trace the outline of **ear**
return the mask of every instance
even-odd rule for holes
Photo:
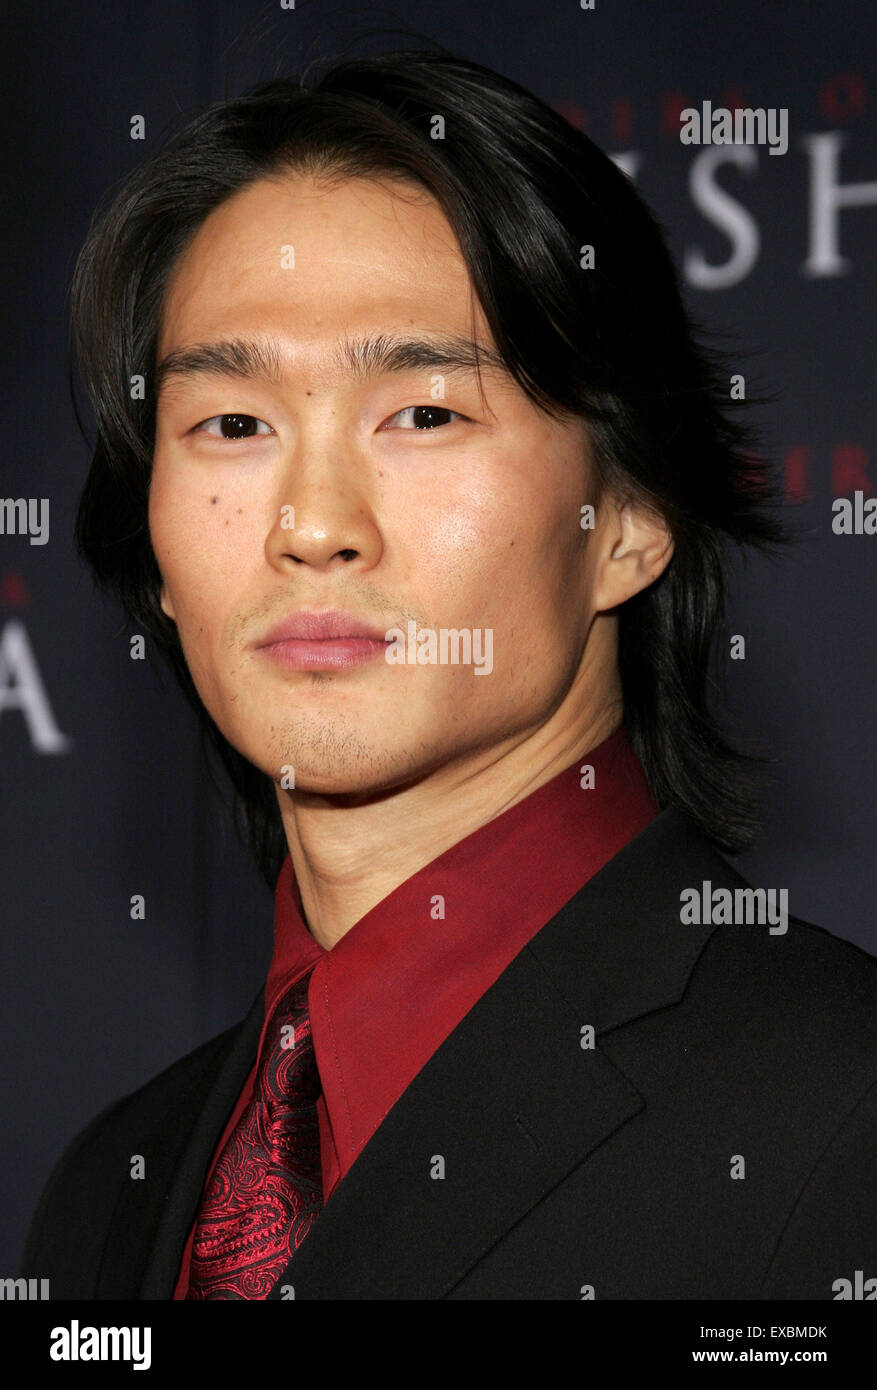
[[[666,522],[658,513],[631,501],[614,498],[607,494],[600,509],[603,530],[598,572],[594,592],[594,611],[602,612],[616,608],[655,581],[664,570],[672,557],[674,546],[672,535]],[[602,530],[598,521],[597,532]]]
[[[176,615],[166,585],[162,583],[160,595],[160,605],[162,610],[171,620],[176,621]]]

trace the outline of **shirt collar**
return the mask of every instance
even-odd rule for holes
[[[312,1033],[332,1133],[343,1174],[395,1101],[440,1044],[524,946],[594,874],[657,815],[659,808],[648,790],[643,771],[623,724],[596,748],[425,865],[364,914],[329,951],[316,942],[305,925],[290,855],[284,860],[275,891],[274,950],[266,984],[266,1017],[282,990],[309,967],[314,967],[309,993]]]

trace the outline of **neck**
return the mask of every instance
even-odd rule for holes
[[[491,748],[470,753],[390,790],[326,796],[300,790],[277,791],[285,832],[307,925],[316,942],[330,950],[362,916],[426,864],[537,789],[609,737],[621,723],[620,690],[572,732],[550,723]]]

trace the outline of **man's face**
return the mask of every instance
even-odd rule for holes
[[[580,664],[591,618],[592,564],[579,509],[594,498],[584,424],[546,419],[502,370],[482,367],[483,403],[474,371],[421,366],[372,375],[332,362],[339,341],[375,335],[427,338],[451,334],[495,348],[450,227],[435,202],[415,185],[355,179],[337,185],[291,177],[254,183],[212,213],[179,260],[165,298],[158,354],[231,339],[273,340],[282,361],[277,381],[212,372],[169,374],[160,389],[149,515],[152,544],[163,579],[162,608],[174,619],[193,680],[208,711],[231,744],[276,781],[291,766],[297,788],[324,793],[369,793],[456,763],[462,773],[517,745],[563,710],[573,724],[582,699]],[[479,675],[476,661],[389,664],[383,652],[352,664],[308,669],[285,664],[256,645],[279,622],[300,610],[341,609],[378,628],[454,629],[481,630],[481,665],[486,668],[484,630],[492,631],[492,670]]]

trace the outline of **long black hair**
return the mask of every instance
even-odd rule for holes
[[[731,412],[729,386],[716,354],[697,344],[660,228],[629,180],[603,152],[544,102],[490,69],[443,51],[410,49],[338,62],[311,84],[308,76],[265,82],[241,98],[213,105],[190,122],[108,196],[97,211],[76,265],[71,291],[71,331],[78,367],[98,424],[92,465],[79,503],[76,545],[101,585],[119,597],[129,617],[166,658],[235,786],[241,826],[266,882],[273,887],[287,849],[273,782],[230,745],[208,714],[192,681],[174,624],[159,607],[161,579],[148,534],[148,504],[155,425],[154,371],[159,318],[170,271],[203,220],[228,197],[261,176],[300,172],[336,177],[401,175],[429,189],[452,225],[499,352],[523,391],[548,415],[576,414],[589,422],[600,483],[660,512],[672,530],[675,554],[659,579],[618,609],[620,671],[626,724],[657,803],[681,803],[719,847],[733,853],[750,843],[759,822],[751,756],[731,748],[708,706],[711,652],[724,612],[724,551],[727,541],[766,550],[788,537],[764,470],[753,466],[749,434]],[[131,378],[145,377],[145,392],[131,392]]]

